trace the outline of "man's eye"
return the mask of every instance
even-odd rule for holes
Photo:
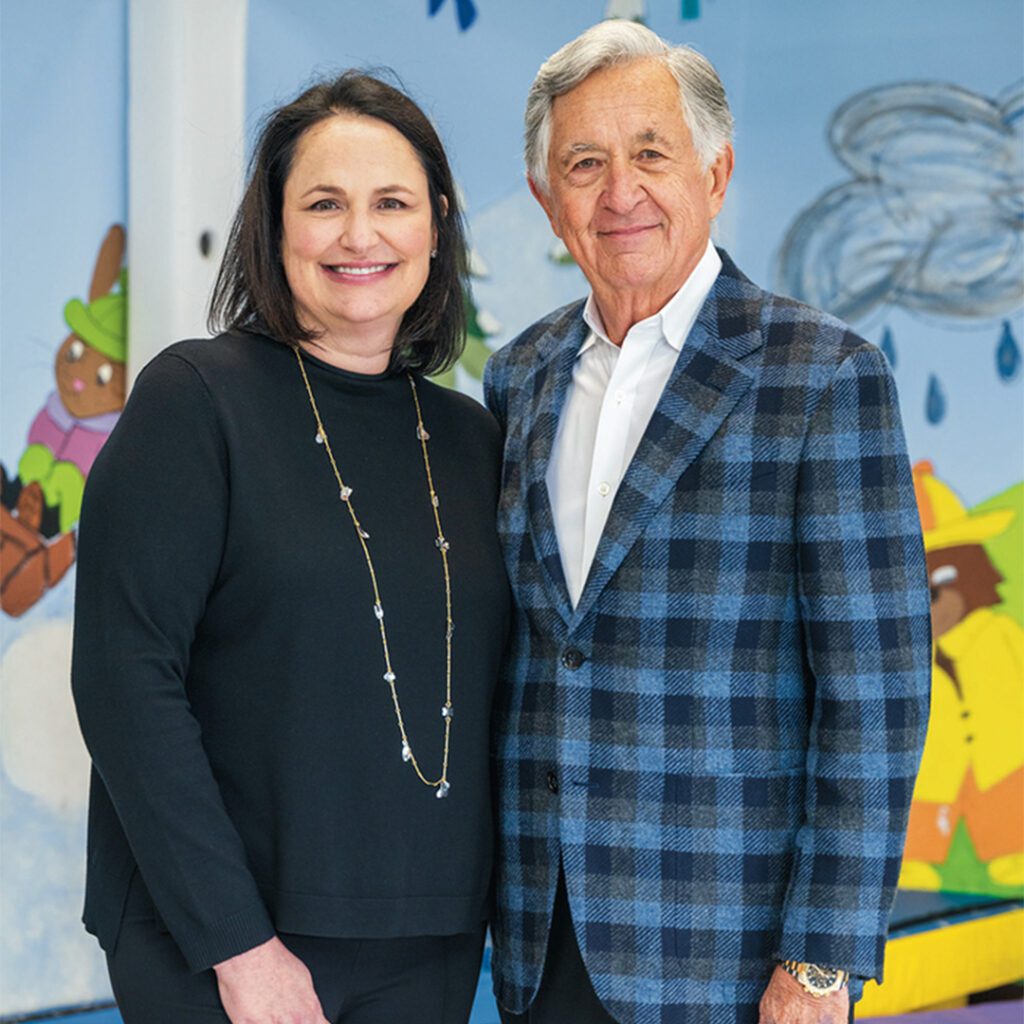
[[[640,157],[646,160],[659,159],[664,155],[657,151],[650,149],[646,149],[640,152]]]
[[[598,162],[596,158],[583,158],[574,165],[573,170],[589,170],[595,168]]]

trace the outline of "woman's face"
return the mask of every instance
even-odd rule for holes
[[[403,316],[421,293],[429,274],[430,252],[436,243],[426,175],[413,148],[399,132],[384,122],[369,117],[338,115],[318,123],[300,138],[284,190],[282,216],[282,256],[284,269],[302,326],[324,332],[320,343],[339,342],[347,346],[362,339],[390,348]]]

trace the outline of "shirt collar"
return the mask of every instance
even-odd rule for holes
[[[632,326],[626,337],[634,332],[647,335],[654,331],[679,353],[721,269],[722,263],[717,251],[709,238],[706,249],[698,263],[682,286],[658,312]],[[606,332],[592,291],[583,309],[583,317],[590,330],[578,353],[578,357],[597,344],[599,339],[613,345]]]

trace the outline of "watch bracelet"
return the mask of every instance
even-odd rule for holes
[[[848,985],[850,978],[849,972],[839,968],[825,968],[816,964],[788,959],[779,961],[781,967],[797,981],[805,991],[814,996],[822,996],[839,991]],[[808,971],[812,969],[820,973],[836,974],[839,984],[825,989],[817,989],[805,980]]]

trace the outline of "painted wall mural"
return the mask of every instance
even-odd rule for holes
[[[116,421],[125,401],[125,367],[127,347],[127,302],[124,228],[115,224],[100,244],[86,300],[71,298],[62,310],[69,332],[57,350],[54,362],[54,387],[28,429],[27,444],[12,474],[0,463],[0,607],[7,615],[21,616],[52,587],[58,584],[74,561],[75,543],[74,528],[78,522],[86,478],[93,463]]]
[[[828,143],[852,179],[827,190],[797,215],[779,247],[776,270],[778,288],[857,325],[899,307],[940,330],[949,323],[972,323],[991,331],[991,387],[1013,383],[1020,373],[1020,347],[1008,316],[1024,306],[1024,83],[1017,82],[992,99],[947,82],[878,85],[841,104],[828,126]],[[1019,602],[1024,560],[1024,481],[1000,481],[1004,489],[984,505],[969,510],[950,482],[938,475],[931,461],[922,460],[913,467],[932,590],[933,684],[929,733],[915,793],[901,882],[907,888],[1018,895],[1024,891],[1024,612]],[[944,422],[950,402],[938,359],[928,371],[923,416],[932,427]],[[879,345],[895,369],[900,356],[892,328],[885,326]],[[997,439],[980,436],[976,441],[979,456]]]
[[[460,30],[464,31],[470,28],[477,18],[476,4],[472,0],[452,0]],[[447,0],[428,0],[428,13],[432,18],[446,5]]]
[[[828,137],[834,154],[850,173],[852,179],[826,191],[797,217],[779,248],[778,282],[780,289],[855,324],[880,307],[898,306],[913,312],[960,319],[976,319],[1006,314],[1024,304],[1024,160],[1020,143],[1024,104],[1024,83],[1015,83],[993,100],[951,83],[910,83],[879,86],[854,96],[839,108],[829,126]]]
[[[2,4],[0,119],[0,410],[0,982],[0,1016],[26,1014],[109,997],[103,956],[80,924],[89,758],[79,733],[69,687],[77,525],[84,481],[124,402],[127,282],[125,272],[127,0],[46,0],[13,0]]]
[[[1006,897],[1024,892],[1024,745],[1020,742],[1024,723],[1024,608],[1021,603],[1024,569],[1020,555],[1024,538],[1024,483],[1017,484],[979,508],[968,510],[952,487],[938,476],[932,463],[923,460],[914,466],[914,480],[922,523],[931,588],[934,649],[929,733],[915,792],[900,883],[907,888],[977,892]]]

